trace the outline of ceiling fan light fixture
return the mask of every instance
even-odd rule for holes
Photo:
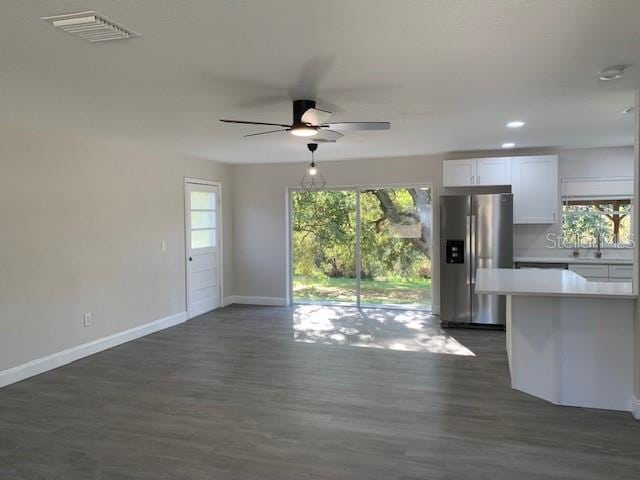
[[[310,143],[306,145],[311,154],[311,162],[300,182],[301,187],[308,193],[320,191],[324,189],[326,185],[326,180],[315,164],[314,153],[318,147],[318,143]]]
[[[302,125],[304,126],[299,126],[293,127],[290,131],[290,133],[296,136],[301,137],[310,137],[314,136],[319,132],[317,127]]]

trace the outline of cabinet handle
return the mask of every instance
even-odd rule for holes
[[[554,211],[553,216],[553,221],[555,224],[556,220],[556,214]]]
[[[474,183],[475,176],[471,176],[471,184],[475,184],[475,181]]]
[[[477,184],[480,185],[481,181],[480,182],[480,177],[478,174],[477,179]]]

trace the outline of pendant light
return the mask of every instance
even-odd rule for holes
[[[318,145],[317,143],[310,143],[306,145],[311,154],[311,162],[300,182],[300,184],[306,192],[313,192],[322,190],[326,185],[326,181],[316,165],[314,158],[314,153],[317,149]]]

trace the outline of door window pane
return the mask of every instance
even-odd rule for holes
[[[216,202],[215,193],[211,192],[199,191],[191,191],[191,210],[216,210]]]
[[[355,253],[356,237],[356,191],[322,191],[320,192],[296,192],[292,193],[293,217],[293,233],[292,237],[293,251],[293,296],[295,302],[342,303],[355,304],[357,300],[356,296],[357,286]]]
[[[397,306],[417,308],[431,308],[431,191],[427,188],[395,188],[391,189],[377,188],[363,190],[360,197],[361,253],[361,304],[368,306]]]
[[[213,210],[209,211],[191,211],[191,227],[194,229],[200,229],[215,228],[215,216],[216,212]]]
[[[205,230],[192,230],[191,235],[191,247],[192,249],[212,247],[216,246],[216,229],[207,229]]]

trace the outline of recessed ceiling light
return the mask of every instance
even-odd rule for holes
[[[623,76],[625,65],[615,65],[606,68],[599,73],[599,79],[603,81],[610,81],[619,79]]]
[[[633,106],[629,106],[624,109],[623,109],[621,113],[624,114],[629,114],[634,112],[635,108]]]
[[[511,142],[506,142],[502,144],[502,148],[507,149],[513,148],[515,147],[515,143]]]
[[[516,120],[515,121],[511,121],[506,124],[507,127],[510,128],[520,128],[524,126],[525,124],[525,122],[524,121]]]

